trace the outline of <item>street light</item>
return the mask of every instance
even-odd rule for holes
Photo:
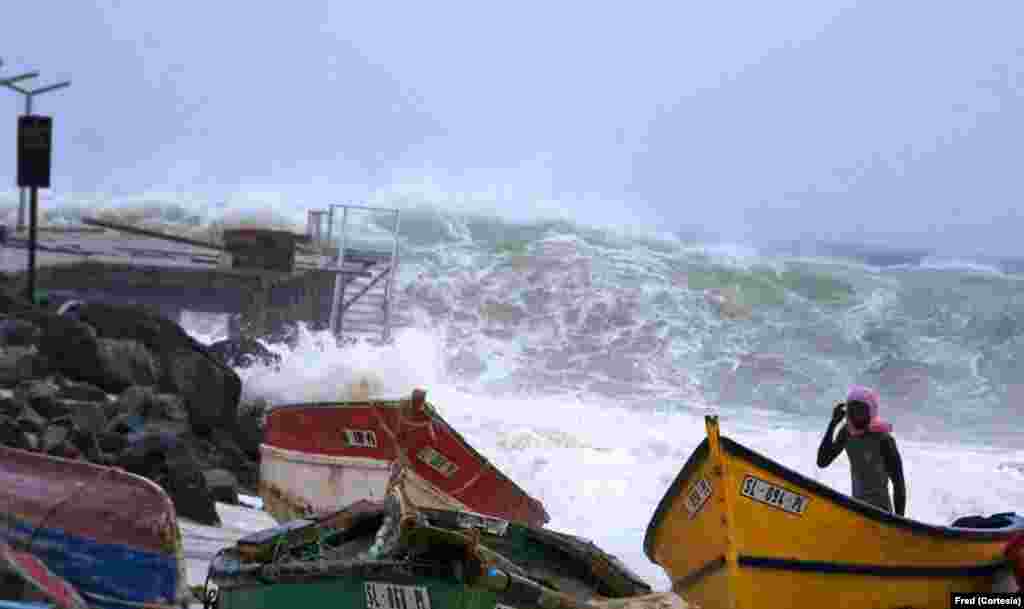
[[[50,92],[70,86],[71,82],[67,81],[62,82],[35,89],[26,89],[14,83],[37,77],[39,72],[31,72],[17,76],[0,80],[0,84],[21,94],[25,97],[25,115],[30,115],[32,112],[32,101],[34,96]],[[16,230],[22,230],[25,224],[26,190],[21,188],[19,194],[19,209]],[[0,67],[4,63],[0,60]]]
[[[20,81],[38,77],[39,73],[37,72],[32,72],[5,79],[0,80],[0,84],[5,85],[13,84]]]
[[[33,78],[38,77],[39,73],[37,72],[30,72],[17,76],[4,79],[0,79],[0,84],[4,85],[11,84],[24,80]],[[0,68],[3,64],[3,59],[0,59]]]

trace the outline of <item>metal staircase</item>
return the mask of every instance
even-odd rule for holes
[[[317,241],[323,240],[336,248],[331,260],[332,270],[336,270],[329,326],[339,339],[365,339],[373,341],[387,342],[391,341],[394,281],[398,268],[398,246],[399,210],[355,205],[331,205],[326,214],[327,230],[324,236],[319,220],[322,216],[310,215],[310,234]],[[383,234],[371,235],[359,232],[360,225],[356,223],[357,216],[383,215],[390,226]]]

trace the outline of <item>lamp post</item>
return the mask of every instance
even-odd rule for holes
[[[5,86],[9,84],[13,84],[20,81],[38,77],[39,73],[37,72],[31,72],[23,74],[13,77],[6,78],[4,79],[0,79],[0,84]],[[3,59],[0,59],[0,68],[3,64]]]
[[[66,81],[34,89],[27,89],[15,83],[33,78],[38,77],[38,72],[30,72],[13,77],[4,79],[0,79],[0,84],[23,95],[25,99],[25,115],[32,115],[33,97],[39,95],[68,87],[72,82]],[[19,207],[16,230],[23,230],[25,223],[26,193],[26,188],[21,188],[19,194]],[[0,66],[2,66],[2,60],[0,60]]]
[[[34,89],[24,88],[15,83],[36,77],[39,73],[27,73],[21,75],[0,80],[0,84],[25,96],[26,105],[25,114],[19,118],[18,151],[18,184],[20,188],[20,200],[17,230],[24,228],[26,186],[31,191],[31,210],[29,230],[28,275],[28,296],[29,302],[35,303],[35,271],[37,239],[37,192],[39,187],[50,188],[50,165],[52,120],[48,117],[32,116],[32,101],[35,96],[70,86],[70,80]]]
[[[3,83],[8,87],[24,95],[26,104],[25,107],[25,115],[31,115],[32,111],[32,103],[34,96],[53,91],[70,86],[70,80],[36,89],[28,90],[11,83]],[[24,223],[26,200],[26,189],[22,188],[19,194],[19,208],[17,230],[24,229]]]

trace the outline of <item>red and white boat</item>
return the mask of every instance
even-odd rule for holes
[[[427,403],[425,390],[415,390],[409,400],[309,403],[278,406],[268,412],[261,451],[261,471],[260,490],[265,510],[280,522],[332,513],[362,499],[384,499],[392,474],[402,475],[409,497],[419,506],[475,512],[540,527],[550,519],[542,504],[529,495],[477,452]]]

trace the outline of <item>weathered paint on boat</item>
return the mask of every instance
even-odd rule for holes
[[[499,557],[508,560],[534,579],[555,584],[561,590],[585,594],[584,586],[605,597],[631,597],[651,592],[650,586],[617,558],[606,553],[590,541],[578,537],[541,528],[511,522],[498,534],[480,533],[480,544]],[[422,509],[420,511],[430,525],[411,532],[410,536],[420,533],[426,538],[425,545],[429,543],[429,538],[443,533],[465,535],[467,531],[481,527],[475,525],[477,515],[445,510]]]
[[[311,609],[346,607],[373,609],[532,609],[539,605],[513,604],[509,601],[502,602],[494,591],[477,588],[469,588],[441,580],[395,576],[381,577],[361,577],[325,579],[321,581],[238,588],[224,593],[221,597],[219,609],[279,609],[283,607],[307,607]],[[545,605],[545,607],[579,607],[587,609],[687,609],[687,605],[675,593],[656,593],[625,599],[598,600],[576,605]]]
[[[487,590],[469,588],[441,578],[403,576],[399,573],[384,573],[379,575],[353,573],[346,577],[333,576],[318,580],[255,586],[240,587],[222,591],[219,609],[278,609],[282,607],[357,607],[371,609],[395,608],[422,609],[495,609],[498,595]],[[396,597],[398,593],[404,596],[399,602]]]
[[[560,607],[572,609],[687,609],[686,605],[676,593],[649,593],[627,598],[594,598],[588,601],[577,601],[566,595],[552,592],[541,601],[539,595],[533,603],[522,599],[530,596],[530,592],[514,585],[504,593],[483,586],[463,584],[451,577],[442,578],[424,573],[414,575],[405,567],[399,565],[368,564],[343,571],[337,571],[318,577],[310,576],[290,582],[270,582],[220,587],[218,609],[274,609],[293,606],[308,607],[312,609],[332,607],[355,607],[372,609],[527,609]],[[509,594],[519,595],[519,600],[507,598]]]
[[[211,566],[211,580],[219,588],[220,609],[257,609],[278,606],[366,607],[376,609],[445,608],[486,609],[552,607],[603,609],[673,609],[685,607],[675,594],[652,594],[649,586],[616,559],[586,540],[476,513],[419,508],[407,494],[405,477],[396,475],[391,478],[387,500],[380,502],[364,501],[314,521],[302,520],[250,535],[216,557]]]
[[[109,599],[139,603],[172,604],[186,597],[187,587],[180,533],[173,504],[164,491],[149,480],[117,469],[0,446],[0,537],[16,549],[34,554],[52,571],[72,584],[93,606],[112,609],[124,609],[124,605]]]
[[[648,528],[643,548],[650,559],[663,567],[673,581],[673,589],[686,600],[706,609],[797,609],[825,606],[843,609],[861,609],[865,607],[912,607],[916,609],[946,609],[952,592],[990,592],[1000,571],[1005,569],[1004,547],[1013,536],[1024,530],[1024,519],[1001,529],[938,527],[894,515],[845,495],[790,470],[725,437],[719,437],[717,416],[706,418],[707,439],[697,447],[661,501]]]
[[[410,493],[421,505],[469,510],[542,527],[550,519],[542,504],[516,485],[467,443],[425,400],[425,392],[418,390],[407,400],[298,404],[274,407],[267,416],[264,443],[261,449],[261,494],[267,511],[279,521],[334,512],[359,499],[384,498],[393,463],[400,462],[406,467]]]

